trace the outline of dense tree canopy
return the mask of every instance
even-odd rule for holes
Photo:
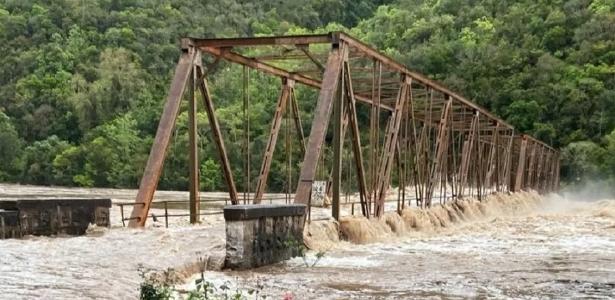
[[[210,1],[76,0],[1,0],[0,5],[0,175],[0,180],[25,183],[136,188],[149,150],[173,69],[179,55],[178,40],[184,36],[218,37],[320,32],[336,29],[344,29],[416,70],[436,79],[501,116],[520,130],[562,149],[562,179],[571,182],[593,179],[615,180],[615,2],[611,0],[532,1],[468,0],[287,0],[255,1],[233,0]],[[241,68],[223,65],[210,74],[211,85],[237,180],[243,183],[242,142],[244,119],[242,107]],[[253,158],[253,177],[257,174],[269,124],[278,92],[279,80],[252,72],[249,91],[253,107],[250,111]],[[159,188],[184,190],[187,186],[187,115],[181,113]],[[207,138],[209,134],[206,115],[199,115],[202,187],[208,190],[224,188],[214,147]],[[286,158],[279,157],[272,163],[271,190],[283,190]],[[309,112],[314,105],[315,91],[299,88],[297,96],[311,101],[301,101],[302,111]],[[309,118],[305,115],[304,130],[310,130]],[[299,162],[295,159],[291,172],[297,172]],[[300,157],[296,146],[292,155]]]

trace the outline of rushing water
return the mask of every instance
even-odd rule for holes
[[[591,203],[567,202],[560,198],[563,202],[531,215],[511,217],[505,216],[490,218],[484,221],[462,224],[437,233],[416,233],[393,242],[364,245],[345,244],[329,253],[313,267],[305,267],[301,259],[294,259],[289,262],[248,272],[206,273],[207,277],[218,283],[228,280],[239,286],[256,287],[256,282],[263,286],[263,292],[278,298],[287,293],[292,293],[296,299],[333,299],[337,298],[378,299],[428,298],[445,299],[485,298],[506,299],[584,298],[607,299],[615,297],[615,201],[607,200]]]
[[[280,299],[286,294],[292,294],[295,299],[393,299],[416,298],[456,299],[475,298],[524,298],[528,299],[561,298],[590,298],[603,299],[615,297],[615,199],[584,203],[558,199],[543,209],[528,215],[491,217],[481,221],[462,223],[434,232],[413,232],[386,242],[362,245],[341,242],[312,267],[306,267],[302,258],[250,271],[205,272],[206,279],[218,285],[228,281],[243,290],[254,288],[270,299]],[[159,269],[195,262],[197,250],[203,255],[222,252],[224,241],[223,223],[219,221],[206,226],[196,226],[134,230],[119,228],[100,230],[87,236],[67,238],[36,237],[20,240],[0,240],[0,299],[88,299],[135,299],[140,279],[137,270],[138,265]]]

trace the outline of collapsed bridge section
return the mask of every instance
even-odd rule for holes
[[[284,115],[291,116],[303,155],[298,179],[294,182],[291,177],[286,181],[294,190],[294,202],[310,206],[317,169],[322,169],[323,149],[328,147],[333,150],[326,169],[326,193],[332,196],[332,217],[339,218],[345,139],[352,154],[352,162],[344,172],[353,172],[353,191],[357,191],[362,214],[368,217],[383,215],[392,184],[398,186],[397,210],[409,204],[427,208],[437,201],[441,202],[468,197],[482,198],[491,192],[513,192],[528,188],[547,193],[557,189],[559,180],[559,154],[557,150],[527,135],[517,132],[511,125],[460,95],[397,62],[345,33],[334,32],[327,34],[291,36],[211,39],[186,38],[182,40],[182,51],[141,183],[130,222],[131,226],[144,226],[159,178],[184,92],[188,90],[190,150],[189,179],[191,221],[196,222],[198,216],[199,172],[196,125],[197,93],[201,95],[231,202],[238,205],[240,199],[206,77],[207,71],[202,61],[209,61],[208,67],[214,66],[222,60],[250,69],[281,78],[280,92],[255,187],[250,186],[250,156],[246,157],[248,184],[242,186],[244,195],[252,193],[251,201],[259,204],[265,192],[273,156]],[[320,90],[312,113],[311,126],[305,139],[302,116],[294,90],[296,83]]]

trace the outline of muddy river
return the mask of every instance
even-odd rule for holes
[[[250,272],[206,273],[217,283],[226,281],[237,282],[239,286],[259,287],[252,283],[259,282],[265,292],[280,298],[286,294],[292,294],[297,299],[412,299],[422,298],[445,299],[489,298],[496,299],[558,299],[567,298],[608,299],[615,298],[615,200],[603,200],[590,203],[574,202],[558,199],[559,203],[552,203],[536,213],[517,217],[500,216],[456,226],[437,232],[417,232],[395,241],[364,245],[345,244],[333,251],[328,252],[314,267],[306,267],[302,259],[294,259],[287,263],[263,268]]]
[[[585,202],[556,198],[531,214],[488,217],[479,221],[461,223],[436,231],[417,231],[391,240],[363,245],[340,242],[313,266],[307,266],[302,258],[250,271],[205,272],[206,279],[218,286],[228,281],[231,287],[243,290],[255,289],[270,299],[414,299],[418,298],[451,299],[481,298],[508,299],[584,298],[595,299],[615,298],[615,200],[600,200]],[[191,262],[204,253],[223,253],[224,235],[222,221],[205,225],[133,230],[116,227],[94,230],[87,236],[66,238],[33,237],[22,240],[0,240],[0,299],[82,299],[87,298],[110,299],[134,299],[138,297],[138,286],[141,280],[137,271],[138,266],[161,269]],[[311,263],[315,260],[313,251],[307,259]]]

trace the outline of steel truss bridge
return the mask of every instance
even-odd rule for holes
[[[144,226],[162,170],[166,153],[172,136],[184,93],[188,93],[189,127],[189,181],[191,222],[197,222],[199,206],[199,173],[196,112],[199,93],[206,111],[230,199],[233,204],[239,204],[240,200],[207,81],[203,60],[206,56],[215,63],[223,60],[281,78],[280,92],[252,201],[256,204],[260,203],[266,188],[270,168],[284,113],[290,114],[296,129],[296,138],[304,151],[299,178],[294,187],[294,202],[310,205],[312,188],[323,147],[333,147],[333,160],[329,170],[333,217],[339,218],[342,174],[342,150],[346,132],[349,136],[353,157],[352,162],[362,214],[367,217],[382,216],[385,210],[385,200],[391,185],[392,172],[396,171],[402,206],[412,198],[420,208],[430,207],[439,194],[440,202],[471,197],[481,199],[492,192],[513,192],[530,189],[544,193],[557,190],[559,183],[559,152],[548,145],[516,130],[511,125],[469,100],[421,74],[415,72],[342,31],[329,34],[215,39],[186,38],[181,41],[182,54],[178,62],[128,225],[135,227]],[[294,94],[296,83],[320,90],[307,140],[303,134],[301,113]],[[369,125],[358,122],[357,109],[365,105],[369,111]],[[361,132],[369,130],[369,141],[361,141]],[[333,129],[333,141],[326,142],[327,131]]]

